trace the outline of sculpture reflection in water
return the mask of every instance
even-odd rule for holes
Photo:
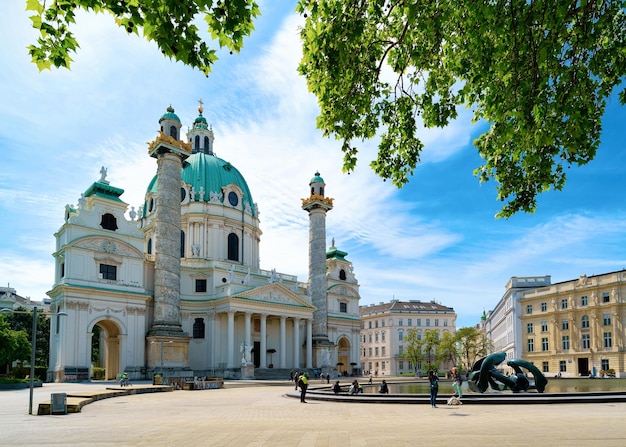
[[[496,369],[496,366],[503,362],[507,356],[503,351],[486,356],[475,362],[468,376],[468,385],[472,391],[477,392],[484,393],[490,385],[492,389],[499,391],[506,390],[510,390],[516,393],[535,388],[539,393],[543,393],[547,384],[547,380],[543,374],[538,370],[536,366],[529,362],[521,359],[512,359],[506,362],[516,372],[511,375],[506,375]],[[531,373],[533,377],[533,382],[528,378],[527,374],[523,372],[522,367]]]

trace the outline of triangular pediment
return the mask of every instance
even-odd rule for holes
[[[302,307],[313,310],[316,308],[311,303],[279,283],[272,283],[238,293],[230,298],[240,298],[269,304]]]

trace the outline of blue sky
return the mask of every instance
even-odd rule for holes
[[[427,146],[413,180],[401,191],[375,176],[367,166],[376,154],[376,140],[362,144],[356,173],[342,175],[340,143],[326,138],[315,128],[316,102],[296,70],[300,57],[298,26],[302,20],[293,13],[295,2],[260,2],[262,16],[256,23],[256,30],[239,55],[222,52],[210,77],[164,58],[154,44],[120,30],[109,15],[78,14],[75,32],[81,46],[71,69],[40,72],[30,61],[26,46],[37,40],[21,1],[0,3],[0,34],[3,44],[3,68],[0,72],[0,154],[0,285],[10,284],[21,295],[40,301],[54,282],[54,234],[62,225],[65,204],[76,204],[81,192],[100,177],[100,166],[106,166],[111,184],[126,190],[121,199],[137,208],[157,167],[147,153],[147,145],[156,135],[159,118],[171,103],[186,129],[197,115],[198,99],[204,102],[205,116],[215,129],[215,153],[241,170],[262,213],[261,267],[297,275],[302,282],[308,278],[308,216],[301,208],[300,199],[309,195],[308,183],[317,169],[326,181],[326,194],[336,199],[327,219],[328,246],[334,237],[337,248],[347,252],[361,286],[361,305],[399,299],[434,300],[457,310],[457,328],[477,323],[483,311],[493,308],[504,293],[504,287],[511,276],[551,275],[553,283],[626,268],[625,149],[623,130],[626,112],[614,96],[607,108],[601,145],[596,159],[584,168],[570,168],[565,191],[542,194],[536,214],[521,214],[505,221],[493,218],[500,208],[493,181],[481,185],[471,172],[482,163],[472,143],[482,129],[472,125],[466,111],[448,128],[422,132]]]

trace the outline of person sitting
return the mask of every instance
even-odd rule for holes
[[[341,391],[340,381],[336,381],[332,388],[333,391],[335,395],[339,394]]]
[[[386,380],[383,380],[380,386],[379,394],[389,394],[388,386],[386,382]]]

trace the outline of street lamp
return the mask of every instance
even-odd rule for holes
[[[30,371],[30,379],[29,386],[30,390],[29,399],[29,414],[32,415],[34,382],[36,351],[37,320],[38,313],[39,309],[34,305],[32,313],[32,333],[31,335],[32,343]],[[21,311],[3,308],[0,312],[5,313],[28,314],[28,311]],[[67,312],[50,313],[47,315],[64,316],[68,316]]]

